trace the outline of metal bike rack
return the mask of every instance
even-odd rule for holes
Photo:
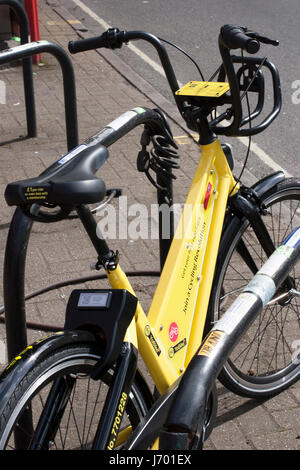
[[[16,60],[30,58],[30,57],[43,52],[52,54],[56,57],[61,67],[63,77],[64,95],[66,119],[66,128],[68,151],[75,147],[78,143],[77,107],[76,102],[75,77],[72,62],[68,55],[60,45],[49,41],[43,40],[42,41],[34,42],[12,48],[5,51],[0,54],[0,65]]]
[[[27,346],[26,321],[24,291],[24,281],[26,254],[29,238],[33,222],[22,213],[21,209],[17,208],[13,216],[10,227],[7,240],[4,263],[4,298],[6,317],[6,327],[8,358],[11,359]],[[63,78],[67,146],[69,151],[78,145],[78,133],[77,110],[75,80],[74,72],[72,63],[67,53],[57,44],[47,41],[40,41],[14,47],[0,54],[0,65],[16,60],[29,58],[34,55],[41,53],[50,53],[56,57],[61,67]]]
[[[36,115],[34,93],[33,79],[32,66],[32,62],[30,57],[25,57],[23,60],[23,74],[24,90],[26,111],[27,129],[27,135],[29,138],[37,136]],[[28,19],[24,8],[21,2],[17,0],[0,0],[0,5],[9,6],[14,12],[18,19],[20,28],[21,45],[27,44],[29,40],[29,36],[30,32]]]

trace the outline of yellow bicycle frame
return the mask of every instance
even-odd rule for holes
[[[159,392],[163,393],[184,371],[187,365],[201,343],[216,261],[228,196],[239,188],[235,181],[220,143],[216,141],[210,144],[201,146],[201,156],[175,234],[147,317],[139,302],[135,315],[126,333],[125,340],[133,344],[139,351]],[[132,287],[119,265],[117,269],[107,274],[112,288],[125,289],[134,294]]]

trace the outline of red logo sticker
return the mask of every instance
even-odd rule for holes
[[[206,211],[208,204],[211,193],[212,187],[211,183],[209,183],[207,189],[204,201],[204,208]]]
[[[169,337],[172,342],[175,342],[177,340],[179,332],[178,329],[178,325],[174,322],[170,324],[169,331]]]

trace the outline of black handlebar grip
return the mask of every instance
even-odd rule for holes
[[[122,47],[122,45],[126,40],[126,31],[121,31],[117,28],[110,28],[100,36],[85,39],[81,40],[72,41],[68,43],[69,52],[73,54],[80,52],[101,48],[109,48],[114,49]]]
[[[248,36],[243,28],[238,26],[232,25],[226,25],[221,28],[221,35],[223,43],[228,49],[236,49],[240,48],[244,50],[250,54],[254,54],[259,51],[260,45],[259,41],[255,39]]]
[[[106,47],[106,38],[101,35],[100,36],[94,37],[89,38],[80,40],[70,41],[68,45],[69,53],[74,54],[80,52],[97,49],[97,48]]]

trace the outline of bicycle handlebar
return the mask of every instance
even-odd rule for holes
[[[86,39],[73,41],[69,42],[69,51],[73,54],[83,51],[100,48],[105,48],[112,49],[121,48],[124,43],[128,43],[129,41],[142,39],[152,44],[156,49],[163,67],[170,87],[174,95],[179,88],[178,82],[168,55],[166,49],[158,38],[152,34],[141,31],[121,31],[117,28],[110,28],[100,36]],[[175,98],[178,106],[181,108],[180,102]]]
[[[260,44],[258,40],[254,38],[249,37],[246,33],[246,28],[241,27],[233,25],[224,25],[221,29],[220,35],[222,39],[223,45],[229,49],[237,49],[239,48],[244,50],[250,54],[256,54],[260,48]]]
[[[276,67],[272,64],[267,66],[272,74],[274,98],[273,108],[265,120],[259,125],[246,129],[241,127],[251,119],[243,119],[243,114],[240,93],[240,89],[233,63],[233,59],[230,54],[230,50],[240,48],[251,54],[258,52],[261,43],[269,44],[277,46],[278,42],[260,35],[255,32],[246,30],[247,28],[234,25],[225,25],[220,29],[219,40],[219,47],[224,69],[230,86],[230,96],[226,102],[231,104],[232,108],[229,112],[223,113],[223,119],[233,118],[231,123],[227,126],[217,126],[221,119],[215,120],[210,127],[215,134],[231,136],[239,136],[254,135],[264,130],[275,118],[279,112],[281,107],[281,97],[279,75]],[[164,46],[156,36],[142,31],[121,31],[117,28],[110,28],[99,36],[81,40],[71,41],[69,44],[69,51],[73,54],[84,51],[101,48],[115,49],[130,41],[142,39],[150,43],[155,47],[157,51],[168,82],[171,89],[178,108],[181,114],[191,129],[196,130],[191,123],[190,118],[194,119],[193,113],[181,97],[175,94],[179,87],[178,82],[167,52]],[[201,113],[201,105],[194,107],[200,116],[200,120],[203,117]],[[260,104],[258,112],[251,115],[257,117],[263,109]],[[249,58],[243,58],[246,63],[250,64]],[[218,103],[211,106],[210,111],[220,103]],[[259,66],[255,66],[257,71]],[[206,103],[206,113],[208,108]],[[254,68],[254,61],[252,65]]]
[[[273,85],[273,97],[274,101],[272,110],[262,123],[254,127],[243,129],[243,114],[241,101],[239,84],[233,63],[238,61],[237,57],[233,58],[230,54],[230,49],[235,49],[240,48],[251,54],[255,54],[260,49],[260,43],[270,44],[275,46],[279,46],[279,42],[262,36],[255,32],[248,31],[247,28],[231,25],[226,25],[221,28],[219,39],[219,48],[222,59],[224,69],[230,85],[231,97],[232,98],[233,120],[231,124],[223,128],[215,127],[213,129],[216,134],[224,134],[230,136],[247,136],[256,134],[263,131],[275,118],[278,114],[281,108],[281,94],[279,74],[275,66],[269,62],[266,58],[262,61],[263,65],[267,67],[271,73]],[[255,65],[255,59],[242,57],[241,62]],[[260,110],[257,116],[262,110],[262,106]],[[258,64],[256,60],[257,68]]]
[[[68,45],[69,52],[72,54],[76,54],[77,53],[95,49],[103,47],[106,47],[105,43],[103,39],[101,34],[101,36],[98,36],[90,38],[82,39],[83,40],[70,41]]]
[[[120,32],[118,28],[111,28],[99,36],[74,41],[70,41],[68,45],[69,52],[73,54],[80,52],[91,50],[99,48],[109,48],[113,49],[121,47],[123,43],[123,39],[122,37],[125,32],[124,31]]]

